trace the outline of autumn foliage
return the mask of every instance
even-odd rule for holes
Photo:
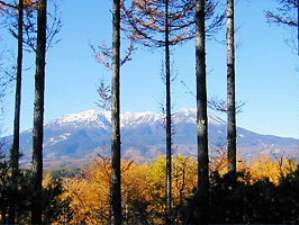
[[[163,220],[166,207],[165,202],[165,158],[161,157],[151,162],[143,164],[136,163],[132,161],[122,161],[122,201],[124,224],[164,224]],[[89,165],[85,168],[82,174],[63,179],[64,194],[62,194],[63,198],[71,199],[70,206],[73,212],[73,217],[69,224],[109,224],[110,213],[109,202],[109,195],[111,164],[109,158],[101,157]],[[283,180],[296,171],[296,162],[283,158],[276,160],[265,156],[247,163],[239,161],[240,175],[238,181],[242,187],[253,187],[266,179],[273,190],[281,184]],[[173,161],[173,200],[174,216],[176,220],[176,224],[184,224],[184,211],[190,200],[196,195],[197,173],[196,159],[192,157],[176,156]],[[212,172],[211,178],[212,192],[215,191],[212,195],[219,197],[221,191],[225,192],[219,185],[231,184],[228,180],[225,167],[226,161],[223,155],[212,160],[211,167]]]
[[[299,223],[299,205],[297,201],[299,185],[299,170],[296,162],[285,158],[271,158],[267,156],[263,156],[251,161],[238,160],[238,180],[234,187],[226,168],[226,155],[222,153],[211,159],[210,168],[210,222],[219,224],[224,223],[229,224],[270,223],[293,224]],[[69,224],[104,225],[109,224],[110,214],[110,190],[111,158],[101,156],[82,169],[62,169],[55,171],[49,171],[45,173],[43,183],[43,218],[46,223],[56,225]],[[122,203],[124,224],[164,224],[166,208],[165,175],[165,158],[162,156],[147,163],[137,163],[127,160],[122,160]],[[200,214],[199,206],[200,200],[198,199],[196,187],[197,183],[197,163],[195,157],[175,156],[173,160],[173,214],[175,224],[191,224]],[[22,170],[19,178],[19,192],[15,194],[9,179],[8,164],[0,156],[0,223],[5,223],[9,201],[17,199],[18,219],[18,224],[30,224],[30,205],[32,189],[30,170]]]

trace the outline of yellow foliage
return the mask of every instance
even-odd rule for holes
[[[148,215],[163,215],[165,208],[165,177],[166,165],[165,158],[162,156],[151,162],[146,164],[137,164],[131,161],[122,161],[121,172],[122,170],[122,200],[124,221],[125,220],[138,225],[138,222],[132,222],[136,216],[136,212],[142,212]],[[110,159],[102,157],[87,167],[84,171],[83,176],[64,179],[63,184],[65,191],[62,197],[71,199],[71,207],[74,212],[73,220],[70,224],[88,224],[92,225],[99,224],[108,224],[110,216],[109,197],[110,185],[111,163]],[[183,200],[192,195],[197,183],[197,160],[193,157],[177,156],[173,158],[172,182],[173,206],[175,207],[182,204]],[[278,183],[280,178],[292,170],[296,168],[296,164],[290,160],[284,159],[278,162],[268,157],[262,157],[257,160],[246,164],[239,160],[238,166],[239,170],[245,170],[251,173],[252,182],[256,182],[257,180],[267,178],[274,183]],[[222,154],[218,158],[211,160],[210,169],[217,170],[223,175],[226,171],[226,155]],[[156,224],[163,224],[163,217],[159,216],[153,216],[151,223]],[[50,184],[50,178],[46,178],[44,182],[46,184],[48,179]],[[141,203],[145,203],[145,205],[137,205]]]
[[[109,193],[111,166],[110,159],[106,158],[101,158],[86,168],[83,177],[72,178],[64,179],[63,185],[65,190],[64,197],[72,199],[71,206],[74,212],[74,216],[72,224],[86,223],[87,224],[107,224],[109,220]],[[150,203],[146,208],[146,213],[150,214],[154,211],[158,213],[163,213],[165,209],[164,198],[165,200],[165,160],[163,156],[148,164],[138,164],[128,161],[122,161],[122,202],[124,209],[124,219],[130,217],[132,209],[138,201],[144,201]],[[196,183],[196,164],[194,159],[181,156],[173,158],[173,193],[174,205],[179,204],[186,197],[191,195]],[[162,224],[163,220],[160,218],[153,220],[157,224]]]
[[[257,159],[250,163],[249,164],[248,169],[250,173],[252,178],[252,182],[255,182],[262,179],[268,179],[275,184],[277,184],[280,182],[281,178],[285,177],[287,174],[295,170],[296,169],[296,165],[294,161],[282,157],[282,158],[275,160],[274,160],[268,156],[261,156],[261,157]]]

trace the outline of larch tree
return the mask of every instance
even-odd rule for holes
[[[26,0],[19,0],[19,3],[9,3],[0,1],[0,3],[3,7],[4,14],[7,19],[7,26],[13,37],[17,39],[18,44],[17,51],[18,53],[16,66],[15,64],[16,71],[13,72],[5,72],[14,77],[16,81],[15,104],[15,108],[13,141],[11,149],[10,160],[10,165],[12,172],[11,177],[12,181],[15,185],[15,192],[17,193],[18,180],[17,179],[19,168],[20,149],[19,142],[20,119],[21,103],[22,70],[23,65],[23,49],[25,48],[30,52],[38,53],[38,47],[37,40],[39,35],[37,34],[39,30],[38,23],[38,1]],[[53,1],[54,9],[54,14],[49,13],[50,17],[50,22],[46,28],[46,49],[53,45],[56,36],[59,32],[61,27],[61,21],[57,14],[58,10],[57,6]],[[11,203],[9,214],[9,222],[14,224],[15,218],[15,209],[17,205],[17,201]],[[16,75],[12,74],[12,73],[16,72]]]
[[[35,97],[34,104],[33,139],[32,169],[33,179],[33,186],[34,192],[32,198],[32,224],[42,224],[42,190],[43,168],[43,133],[44,111],[44,102],[45,80],[46,49],[47,41],[47,0],[39,0],[37,4],[38,15],[37,16],[37,30],[36,53],[36,61],[35,84]]]
[[[208,224],[208,216],[209,194],[209,161],[208,138],[208,127],[207,104],[207,97],[206,74],[206,49],[205,14],[206,0],[196,0],[196,51],[195,55],[196,61],[196,90],[197,112],[197,138],[198,160],[198,195],[200,199],[201,203],[201,210],[199,220],[199,224]]]
[[[135,49],[131,36],[125,36],[130,41],[122,58],[121,57],[121,0],[113,0],[112,21],[113,30],[112,39],[112,47],[107,47],[104,43],[97,45],[92,45],[90,46],[97,62],[101,64],[112,73],[112,77],[111,84],[106,84],[104,80],[101,81],[97,89],[98,98],[95,104],[102,109],[111,111],[112,138],[111,149],[111,168],[110,191],[110,223],[114,225],[123,223],[122,208],[122,197],[121,192],[122,186],[121,177],[122,173],[121,168],[121,144],[120,121],[120,68],[128,62],[132,60],[132,55]]]
[[[227,146],[228,166],[228,170],[231,174],[234,180],[236,179],[237,168],[236,159],[236,139],[237,135],[236,124],[236,108],[235,77],[235,35],[234,26],[235,28],[234,21],[234,0],[227,0],[227,13],[226,11],[227,19],[227,77]]]
[[[167,207],[166,220],[166,224],[172,224],[172,217],[171,213],[172,209],[172,138],[171,103],[171,82],[170,59],[170,55],[169,32],[169,0],[165,0],[165,13],[164,17],[165,21],[164,23],[165,35],[165,70],[166,104],[166,201]]]
[[[111,193],[111,224],[116,225],[120,225],[122,222],[121,194],[121,156],[120,117],[120,43],[120,17],[121,7],[120,0],[113,0],[112,19],[113,30],[112,43],[112,76],[111,97],[112,101],[111,108],[112,137],[112,142],[111,146],[112,156]]]
[[[160,0],[156,1],[150,0],[134,0],[129,8],[123,5],[123,8],[126,25],[124,29],[125,30],[133,33],[134,40],[148,47],[153,47],[164,48],[164,66],[163,70],[165,73],[163,77],[163,81],[165,84],[165,125],[166,147],[166,220],[166,224],[172,224],[172,137],[172,116],[171,83],[172,79],[170,61],[171,63],[171,47],[189,40],[193,39],[195,35],[195,31],[194,27],[195,23],[194,17],[195,13],[195,1],[177,0]],[[208,6],[205,12],[205,19],[210,20],[209,29],[213,31],[221,26],[222,22],[222,16],[215,16],[216,5],[214,1],[208,1]]]
[[[123,7],[128,22],[132,29],[131,32],[135,33],[135,40],[146,46],[155,46],[164,48],[164,68],[165,74],[163,74],[163,82],[165,82],[165,125],[166,147],[166,178],[165,182],[166,198],[166,210],[165,221],[167,225],[172,223],[172,169],[172,128],[171,97],[171,68],[170,63],[171,59],[170,46],[175,44],[175,42],[180,42],[182,35],[178,35],[174,38],[172,36],[173,29],[171,25],[175,26],[174,11],[171,11],[170,6],[180,1],[159,0],[161,1],[144,1],[133,1],[133,4],[129,10]],[[187,13],[189,9],[189,13],[193,12],[188,8],[184,12],[181,7],[180,13]],[[179,17],[178,11],[176,11],[176,16]],[[150,37],[151,34],[156,37]],[[179,18],[175,19],[178,21]]]
[[[13,135],[13,141],[10,154],[10,161],[12,172],[11,177],[12,175],[12,181],[15,187],[17,187],[17,177],[19,173],[19,159],[20,155],[19,146],[20,140],[19,136],[20,130],[20,123],[21,101],[21,93],[22,79],[23,57],[23,14],[24,2],[23,0],[19,0],[18,7],[18,23],[17,46],[17,61],[16,66],[17,64],[16,76],[15,99],[15,110],[14,114]],[[9,223],[14,224],[15,222],[15,218],[16,202],[12,202],[10,209],[9,216]]]
[[[23,0],[19,0],[18,9],[18,36],[17,43],[18,41],[17,54],[17,63],[16,80],[15,101],[15,108],[14,123],[13,138],[13,142],[11,150],[11,159],[12,175],[13,177],[17,176],[19,168],[19,140],[20,118],[21,96],[22,77],[22,73],[23,53]]]

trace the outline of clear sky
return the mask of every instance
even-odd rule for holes
[[[291,36],[291,32],[285,28],[267,24],[264,15],[266,9],[273,8],[274,4],[267,0],[247,1],[238,1],[236,9],[237,37],[237,100],[247,103],[242,113],[238,115],[238,125],[259,133],[299,138],[299,56],[283,41]],[[110,80],[110,72],[95,61],[89,46],[104,41],[111,44],[111,0],[94,0],[84,1],[60,0],[61,11],[63,26],[59,37],[62,41],[48,52],[47,61],[45,113],[45,122],[55,119],[63,115],[82,111],[98,107],[94,104],[97,98],[96,87],[101,79]],[[140,46],[131,62],[123,67],[121,73],[121,111],[159,111],[159,103],[163,101],[164,88],[160,78],[163,53],[162,50],[156,49],[150,50]],[[173,51],[173,71],[177,77],[173,85],[174,110],[184,107],[195,107],[194,97],[187,93],[180,81],[184,81],[193,91],[195,86],[194,63],[194,41],[190,41],[182,46],[177,46]],[[209,41],[207,48],[208,80],[208,93],[210,97],[226,98],[226,45],[217,41]],[[25,64],[26,70],[24,74],[21,124],[22,130],[32,127],[34,87],[34,56],[26,53],[25,58]],[[13,99],[14,85],[4,103],[4,118],[2,123],[4,134],[11,133],[13,120]],[[9,39],[2,28],[1,33],[6,49],[11,49],[15,52],[15,41]],[[221,41],[225,41],[225,32],[221,31],[216,38]]]

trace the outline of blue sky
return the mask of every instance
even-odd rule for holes
[[[299,58],[283,40],[291,36],[291,32],[285,28],[267,24],[264,15],[264,10],[275,7],[271,1],[238,1],[236,9],[237,37],[237,100],[247,103],[242,112],[238,116],[238,125],[262,134],[270,134],[299,138]],[[70,0],[60,0],[63,27],[59,37],[62,41],[53,48],[49,50],[47,58],[45,117],[46,122],[67,114],[74,113],[97,107],[95,103],[96,99],[96,87],[102,78],[109,81],[111,73],[95,61],[89,46],[104,41],[109,44],[111,40],[111,16],[110,12],[111,0],[89,0],[87,5],[83,0],[74,1]],[[160,79],[163,51],[158,49],[150,50],[143,47],[139,47],[131,62],[122,68],[121,79],[121,111],[159,111],[159,105],[163,100],[164,87]],[[182,46],[177,46],[173,51],[173,71],[177,77],[173,85],[173,97],[174,111],[183,107],[195,107],[194,98],[186,92],[180,81],[184,81],[193,91],[195,86],[194,66],[194,41],[190,41]],[[209,40],[207,48],[208,82],[208,93],[210,97],[226,98],[226,53],[225,44]],[[34,87],[34,56],[26,53],[25,65],[28,69],[24,72],[22,114],[22,130],[32,127]],[[4,117],[2,124],[4,134],[12,133],[13,97],[14,89],[13,85],[4,103]],[[10,39],[4,32],[1,36],[4,40],[6,48],[15,51],[15,41]],[[217,36],[218,41],[225,40],[225,32],[221,31]]]

